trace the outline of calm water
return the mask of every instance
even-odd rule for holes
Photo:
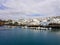
[[[46,30],[39,30],[27,29],[23,29],[16,27],[15,28],[3,29],[5,27],[0,27],[0,45],[60,45],[60,31],[56,31]]]

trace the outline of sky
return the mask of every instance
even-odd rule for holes
[[[37,17],[41,17],[54,16],[59,16],[60,14],[60,0],[0,0],[0,19],[14,19],[27,18]]]

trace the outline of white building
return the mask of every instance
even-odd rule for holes
[[[32,19],[31,23],[30,21],[28,25],[40,25],[40,21],[36,19]]]
[[[40,22],[40,25],[44,26],[48,26],[50,22],[46,21],[48,20],[42,20],[44,21]]]

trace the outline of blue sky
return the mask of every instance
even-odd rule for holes
[[[49,16],[55,16],[60,15],[60,0],[0,0],[0,19],[11,19],[9,18],[13,19],[26,18],[35,17],[39,17],[42,16],[40,17]]]

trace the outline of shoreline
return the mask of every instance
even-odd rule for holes
[[[0,28],[3,27],[6,29],[14,28],[18,27],[24,29],[30,29],[41,30],[49,30],[56,29],[60,29],[60,28],[56,27],[58,28],[54,28],[48,27],[50,28],[46,27],[33,27],[23,26],[19,26],[13,25],[15,26],[11,25],[3,25],[5,26],[0,26]]]

